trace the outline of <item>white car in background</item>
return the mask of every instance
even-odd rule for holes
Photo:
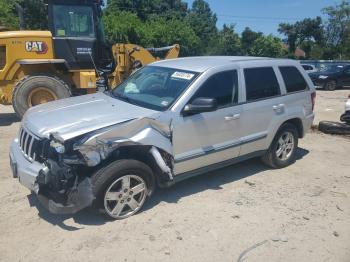
[[[350,95],[349,93],[348,99],[345,105],[345,113],[342,115],[341,116],[340,120],[343,122],[347,122],[345,123],[350,124]]]

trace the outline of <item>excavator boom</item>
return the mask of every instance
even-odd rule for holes
[[[180,46],[177,44],[170,46],[158,48],[144,48],[134,44],[115,44],[112,48],[113,55],[117,65],[114,71],[110,77],[109,84],[110,87],[115,88],[119,84],[125,80],[133,71],[151,63],[158,61],[162,59],[169,59],[178,58],[180,50]],[[164,57],[161,58],[153,55],[152,53],[166,52],[167,51]]]

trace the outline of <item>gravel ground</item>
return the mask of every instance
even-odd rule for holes
[[[268,169],[256,159],[185,181],[169,189],[157,191],[141,213],[128,219],[120,221],[110,221],[90,208],[72,216],[60,216],[52,215],[42,208],[34,196],[11,177],[8,158],[8,149],[11,141],[16,135],[19,125],[11,107],[0,106],[0,261],[178,261],[350,261],[350,140],[344,137],[324,135],[317,132],[310,133],[301,141],[296,163],[286,169],[276,170]],[[315,124],[322,120],[337,120],[344,109],[344,102],[350,90],[341,90],[333,92],[318,91],[316,112],[317,116]]]

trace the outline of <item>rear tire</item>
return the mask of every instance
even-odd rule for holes
[[[322,121],[319,123],[318,130],[326,134],[349,135],[350,135],[350,125],[348,124],[341,123],[328,121]]]
[[[31,107],[40,104],[52,101],[59,99],[67,98],[71,96],[71,92],[69,86],[65,82],[58,78],[54,76],[48,75],[36,75],[34,76],[27,76],[17,83],[14,90],[12,100],[13,107],[17,115],[22,118],[25,112]]]
[[[296,157],[296,152],[298,145],[298,131],[294,124],[286,123],[281,126],[271,144],[270,147],[266,153],[262,158],[263,162],[270,167],[277,169],[279,168],[283,168],[288,166],[294,162]]]
[[[148,196],[150,196],[154,189],[155,184],[154,182],[152,170],[148,166],[141,162],[136,160],[117,160],[102,168],[95,173],[92,177],[92,183],[93,193],[96,198],[94,205],[96,208],[103,209],[104,213],[110,218],[119,220],[124,219],[133,215],[140,211]],[[128,183],[124,181],[129,181]]]
[[[328,91],[335,91],[337,87],[336,82],[333,80],[329,80],[331,81],[327,81],[324,86],[324,89]]]

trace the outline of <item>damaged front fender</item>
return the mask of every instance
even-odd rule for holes
[[[96,166],[111,155],[114,151],[123,146],[140,145],[156,147],[166,152],[171,155],[173,150],[172,145],[172,133],[171,120],[165,121],[164,122],[158,119],[148,118],[142,118],[129,121],[129,122],[93,132],[87,137],[75,143],[74,150],[78,150],[80,152],[88,166]]]

